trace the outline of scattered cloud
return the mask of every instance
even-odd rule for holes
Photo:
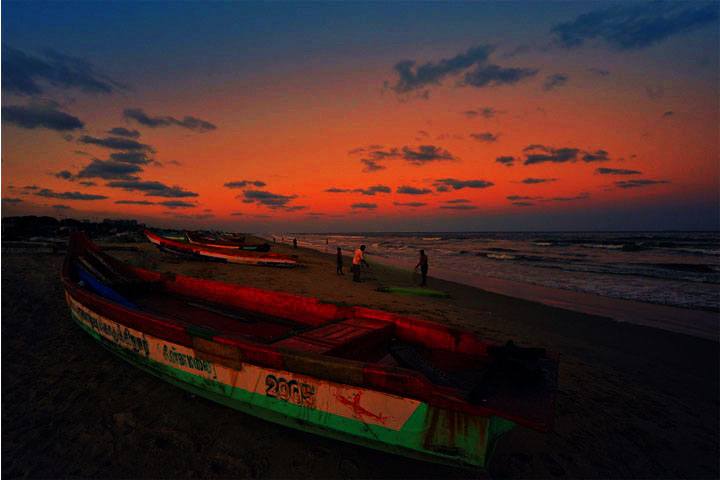
[[[202,220],[212,218],[214,218],[214,215],[210,213],[192,214],[185,214],[174,212],[165,212],[168,214],[176,218],[184,219],[197,220]]]
[[[537,200],[543,198],[541,197],[534,197],[526,196],[514,195],[510,195],[506,197],[506,198],[511,201],[516,201]]]
[[[632,179],[634,180],[620,181],[616,181],[615,184],[618,187],[623,189],[638,188],[656,185],[661,184],[667,184],[671,182],[664,180],[638,179]]]
[[[234,216],[242,216],[245,214],[242,212],[233,212],[229,215]]]
[[[447,191],[451,188],[454,190],[459,190],[465,188],[485,188],[492,187],[494,183],[484,180],[460,180],[452,178],[446,178],[444,179],[439,179],[433,182],[433,184],[436,188],[437,191]]]
[[[378,193],[391,193],[391,188],[387,186],[383,185],[374,185],[376,186],[371,186],[365,189],[359,188],[351,190],[352,192],[359,193],[369,196],[373,196]]]
[[[601,167],[603,168],[597,168],[596,171],[597,174],[606,175],[637,175],[642,173],[641,171],[628,169],[623,169],[607,168]]]
[[[75,179],[73,175],[70,171],[66,170],[62,170],[54,174],[55,177],[58,178],[71,181]]]
[[[35,193],[35,195],[48,198],[64,199],[69,200],[81,200],[85,201],[96,200],[101,200],[109,198],[103,195],[87,194],[79,192],[56,192],[49,189],[41,189]]]
[[[45,93],[45,85],[66,89],[74,88],[89,93],[98,93],[109,94],[126,87],[95,71],[90,63],[82,59],[61,54],[52,50],[45,50],[41,56],[29,54],[9,46],[2,45],[2,84],[5,92],[19,95],[36,96]]]
[[[425,206],[427,205],[427,203],[419,202],[393,202],[395,206],[408,207],[415,207],[413,208]]]
[[[168,186],[160,182],[154,181],[130,180],[120,180],[107,183],[107,187],[118,188],[128,191],[136,191],[143,192],[147,196],[178,198],[189,197],[198,197],[197,193],[185,190],[181,187],[177,186]]]
[[[589,70],[588,71],[598,76],[603,77],[610,76],[611,72],[605,69],[591,67],[587,69]]]
[[[205,132],[217,129],[216,125],[204,120],[191,116],[185,116],[182,120],[169,116],[158,116],[152,117],[148,115],[140,108],[124,109],[124,116],[126,119],[133,120],[145,126],[153,128],[172,126],[178,126],[198,132]]]
[[[585,152],[582,158],[586,163],[595,162],[602,162],[609,161],[608,152],[604,150],[598,150],[594,152]]]
[[[92,181],[82,181],[78,182],[80,185],[88,187],[94,186],[98,185],[94,182]]]
[[[543,163],[571,163],[576,162],[580,157],[585,163],[610,161],[609,153],[601,149],[594,151],[584,151],[578,148],[570,147],[556,148],[539,144],[533,144],[525,147],[523,151],[525,155],[524,165],[529,165]]]
[[[459,198],[461,199],[456,199],[446,200],[445,203],[452,204],[459,204],[470,203],[470,200]]]
[[[520,207],[528,207],[535,206],[536,204],[532,202],[524,201],[514,201],[516,202],[512,202],[511,201],[512,205]]]
[[[130,151],[147,151],[154,152],[154,149],[150,146],[131,139],[118,137],[107,137],[101,138],[85,135],[78,139],[79,143],[95,145],[110,149]]]
[[[3,197],[2,200],[2,202],[11,204],[15,204],[23,202],[23,200],[19,198]]]
[[[157,202],[157,204],[173,209],[178,208],[192,208],[196,206],[195,204],[188,202],[176,200],[171,200],[167,201]]]
[[[546,91],[550,91],[565,85],[569,81],[569,76],[565,74],[557,73],[559,74],[555,74],[547,76],[543,85],[543,89]]]
[[[473,205],[459,204],[461,205],[446,205],[440,206],[441,209],[462,210],[472,210],[477,209],[477,207]]]
[[[506,68],[495,65],[479,66],[475,70],[465,74],[463,85],[467,85],[479,88],[491,86],[511,85],[536,75],[539,70],[530,68]]]
[[[513,166],[515,161],[516,161],[516,158],[512,156],[501,156],[496,158],[495,162],[506,166],[509,167]]]
[[[109,160],[105,161],[96,159],[93,159],[90,164],[81,169],[76,176],[78,178],[99,178],[107,180],[138,180],[137,174],[141,173],[143,170],[139,165]]]
[[[570,202],[579,200],[583,200],[588,198],[591,196],[587,193],[585,192],[576,196],[564,197],[554,197],[546,199],[545,201],[558,202]]]
[[[118,200],[113,203],[118,204],[139,205],[153,205],[156,203],[155,202],[144,200]]]
[[[375,209],[377,208],[377,204],[373,203],[355,203],[351,205],[352,210],[353,209]]]
[[[148,157],[146,153],[142,152],[115,152],[110,154],[110,159],[114,161],[138,165],[145,165],[153,162],[153,160]]]
[[[265,182],[257,180],[240,180],[236,181],[228,182],[224,184],[225,187],[231,189],[236,189],[245,188],[251,186],[258,187],[262,187],[267,186]]]
[[[472,110],[467,110],[461,113],[467,117],[470,118],[482,117],[488,119],[495,117],[500,112],[495,109],[491,107],[482,107]]]
[[[369,159],[361,159],[361,161],[365,166],[364,170],[362,171],[368,173],[386,169],[386,167],[380,164],[375,160]]]
[[[53,207],[51,208],[58,210],[69,210],[73,208],[71,207],[66,205],[60,204],[55,204],[51,206]]]
[[[400,186],[396,188],[396,193],[400,194],[417,195],[423,195],[432,193],[432,190],[425,188],[418,188],[410,186],[404,186]]]
[[[265,206],[269,208],[278,209],[284,209],[288,203],[297,197],[297,195],[285,195],[272,193],[267,191],[255,190],[245,190],[241,196],[244,198],[243,203],[253,203]]]
[[[496,142],[499,138],[499,134],[493,134],[490,132],[483,132],[481,133],[471,133],[470,136],[476,140],[481,142],[490,143]]]
[[[74,116],[59,110],[56,104],[52,103],[46,103],[44,104],[31,104],[26,106],[16,105],[2,106],[2,121],[10,123],[22,128],[29,129],[43,128],[56,131],[70,131],[84,128],[84,124],[81,120]]]
[[[558,181],[557,180],[556,178],[536,178],[530,177],[522,180],[521,183],[522,183],[530,185],[546,183]]]
[[[552,27],[551,32],[557,44],[565,48],[579,47],[591,40],[600,40],[617,50],[629,50],[640,49],[660,42],[674,35],[689,32],[701,27],[716,25],[718,18],[717,5],[713,3],[673,2],[639,2],[623,5],[617,5],[580,15],[572,21],[561,23]]]
[[[673,116],[674,114],[674,112],[672,111],[667,111],[663,113],[662,117],[665,118],[669,118]]]
[[[413,148],[408,146],[402,147],[402,158],[413,165],[423,165],[429,162],[455,160],[456,158],[447,150],[437,146],[431,145],[420,145],[419,147]]]
[[[139,138],[141,133],[137,130],[132,130],[122,127],[116,127],[111,129],[107,133],[111,135],[118,136],[122,136],[132,138]]]

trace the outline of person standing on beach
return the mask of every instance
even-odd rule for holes
[[[361,269],[363,264],[369,268],[369,265],[364,258],[365,245],[361,245],[360,248],[355,250],[353,258],[352,273],[353,271],[353,282],[360,282]]]
[[[416,270],[420,268],[422,279],[421,286],[426,286],[426,282],[428,270],[428,258],[424,250],[419,251],[420,258],[419,256],[419,261],[415,268]]]
[[[336,271],[337,275],[344,275],[343,270],[343,260],[342,251],[340,247],[337,247],[337,248]]]

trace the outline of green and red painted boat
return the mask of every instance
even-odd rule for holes
[[[271,253],[255,251],[248,251],[240,249],[232,249],[201,244],[179,241],[164,237],[146,229],[144,232],[149,241],[162,250],[182,256],[188,256],[240,264],[267,266],[292,267],[298,264],[297,259],[292,256],[275,253]]]
[[[271,248],[268,243],[246,243],[244,236],[243,235],[242,240],[231,238],[233,237],[224,238],[214,235],[203,234],[196,232],[186,231],[185,234],[186,238],[189,243],[201,246],[226,249],[236,249],[261,252],[268,252]]]
[[[486,466],[496,439],[517,424],[544,431],[552,427],[558,361],[540,349],[492,345],[471,333],[428,321],[362,307],[324,302],[314,298],[173,274],[163,274],[128,265],[105,254],[82,233],[72,235],[62,274],[67,301],[75,323],[113,353],[140,368],[176,386],[238,410],[281,425],[414,458],[472,468]]]

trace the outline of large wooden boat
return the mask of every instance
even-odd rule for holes
[[[268,252],[271,246],[267,243],[246,243],[245,238],[241,237],[236,238],[232,237],[221,237],[214,235],[203,234],[196,232],[187,231],[185,233],[187,240],[189,243],[201,246],[217,248],[253,251],[262,252]]]
[[[145,270],[121,262],[107,255],[82,234],[73,234],[61,276],[72,317],[84,331],[121,358],[170,383],[229,407],[285,426],[410,457],[467,467],[485,467],[497,437],[517,424],[540,430],[551,428],[558,363],[542,350],[489,344],[468,332],[423,320],[361,307],[336,304],[291,294]]]
[[[286,255],[274,253],[247,251],[239,249],[233,249],[223,248],[200,244],[179,241],[160,236],[149,230],[145,230],[144,232],[149,241],[154,244],[160,249],[183,256],[190,256],[241,264],[271,266],[278,266],[289,267],[296,266],[297,262],[296,258]]]

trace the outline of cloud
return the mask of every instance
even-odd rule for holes
[[[490,56],[496,47],[490,45],[480,45],[471,48],[450,58],[443,59],[434,63],[429,61],[419,66],[415,60],[406,60],[397,63],[394,67],[397,78],[394,84],[386,81],[386,86],[398,94],[407,94],[411,92],[416,92],[427,87],[441,84],[448,77],[462,75],[463,80],[456,85],[461,86],[484,87],[515,83],[525,78],[535,75],[538,70],[523,68],[506,68],[489,62]],[[429,94],[427,90],[420,95],[426,99]]]
[[[526,201],[516,201],[511,203],[513,204],[511,205],[522,207],[528,207],[535,206],[535,203],[530,202]]]
[[[495,162],[506,166],[509,167],[513,166],[515,161],[516,161],[515,157],[511,156],[501,156],[496,158]]]
[[[169,208],[173,209],[178,208],[192,208],[196,206],[195,204],[188,202],[176,200],[171,200],[167,201],[157,202],[158,205],[162,205]]]
[[[55,177],[58,178],[71,181],[75,179],[73,175],[70,171],[66,170],[61,171],[54,174]]]
[[[56,204],[51,206],[53,207],[51,208],[58,210],[68,210],[72,209],[72,207],[65,205],[60,204]]]
[[[386,169],[386,167],[380,164],[375,160],[369,159],[361,159],[361,161],[365,166],[365,167],[362,172],[373,172],[381,170]]]
[[[153,162],[145,153],[141,152],[114,152],[109,155],[111,160],[126,163],[138,165],[144,165]]]
[[[607,70],[598,68],[597,68],[592,67],[588,68],[588,71],[595,74],[596,75],[603,77],[610,76],[611,72]]]
[[[132,151],[147,151],[154,152],[154,149],[150,146],[128,138],[112,137],[99,138],[85,135],[78,139],[79,143],[95,145],[110,149]]]
[[[416,61],[408,60],[399,62],[393,67],[398,77],[397,82],[390,88],[397,93],[405,93],[432,85],[440,84],[443,79],[450,75],[458,74],[476,64],[483,63],[487,61],[494,48],[488,44],[469,48],[466,52],[458,54],[451,58],[443,59],[436,63],[428,62],[418,66]]]
[[[446,191],[450,188],[457,190],[465,188],[487,188],[492,187],[494,183],[484,180],[461,180],[450,178],[443,179],[438,179],[432,183],[436,187],[437,191]]]
[[[606,175],[635,175],[643,173],[636,170],[625,169],[603,168],[597,168],[596,171],[597,174]]]
[[[522,180],[521,183],[527,184],[529,185],[545,183],[554,182],[558,180],[555,178],[536,178],[530,177]]]
[[[107,183],[107,186],[113,188],[120,188],[127,191],[136,191],[143,192],[147,196],[168,197],[172,198],[197,197],[197,193],[185,190],[178,186],[168,186],[160,182],[154,181],[128,180],[120,180]]]
[[[543,85],[543,89],[546,91],[550,91],[565,85],[569,79],[569,75],[559,73],[547,76]]]
[[[106,132],[111,135],[118,136],[122,136],[132,138],[139,138],[141,133],[137,130],[132,130],[122,127],[116,127]]]
[[[57,109],[57,105],[50,103],[46,104],[33,104],[25,106],[16,105],[2,106],[2,121],[10,123],[22,128],[29,129],[44,128],[57,131],[70,131],[84,128],[84,123],[76,117]]]
[[[325,190],[323,191],[330,193],[347,193],[352,191],[349,189],[345,189],[334,187],[332,187]]]
[[[11,204],[15,204],[23,202],[23,200],[19,198],[2,197],[2,202]]]
[[[193,214],[185,214],[173,212],[167,212],[165,213],[177,218],[183,219],[200,220],[214,218],[214,214],[209,213]]]
[[[639,2],[622,5],[617,5],[580,15],[572,21],[561,23],[552,27],[551,32],[557,44],[565,48],[573,48],[582,46],[588,41],[597,39],[603,41],[615,50],[627,50],[640,49],[660,42],[674,35],[689,32],[701,27],[715,25],[719,16],[716,3],[699,3]]]
[[[483,132],[481,133],[471,133],[470,136],[476,140],[481,142],[492,143],[497,141],[499,137],[499,134],[493,134],[489,132]]]
[[[491,86],[511,85],[519,82],[522,80],[535,76],[539,70],[528,68],[504,68],[499,65],[492,65],[479,66],[475,70],[465,74],[463,84],[479,88]]]
[[[67,56],[51,50],[44,51],[42,57],[29,54],[3,44],[2,49],[2,85],[5,92],[20,95],[35,96],[43,94],[45,90],[41,83],[64,89],[76,88],[87,93],[99,93],[108,94],[125,87],[120,84],[97,72],[91,64],[84,60],[78,58]]]
[[[400,194],[417,195],[423,195],[432,193],[432,190],[426,188],[422,188],[422,189],[410,186],[400,186],[396,188],[396,193]]]
[[[391,188],[387,186],[383,185],[374,185],[376,186],[371,186],[365,189],[360,188],[354,189],[351,191],[358,193],[369,196],[373,196],[377,193],[391,193]]]
[[[670,183],[669,181],[663,180],[639,179],[632,179],[634,180],[620,181],[616,181],[615,184],[618,187],[624,189],[635,188],[639,188],[643,187]]]
[[[584,192],[576,196],[566,197],[554,197],[546,199],[543,201],[560,202],[569,202],[586,199],[590,197],[589,193]]]
[[[154,202],[143,200],[118,200],[113,203],[118,204],[139,205],[153,205],[156,203]]]
[[[266,186],[266,183],[258,180],[241,180],[235,181],[225,183],[224,186],[231,189],[237,189],[244,188],[249,186],[262,187]]]
[[[138,165],[108,160],[106,161],[96,159],[79,171],[76,178],[99,178],[107,180],[137,180],[138,178],[136,174],[140,173],[144,170]]]
[[[234,216],[242,216],[245,214],[242,212],[233,212],[229,215]]]
[[[511,201],[533,200],[537,200],[543,197],[534,197],[526,196],[514,195],[510,195],[506,197],[506,198]]]
[[[432,145],[421,145],[414,150],[412,147],[406,146],[402,148],[402,158],[413,165],[423,165],[428,162],[453,160],[457,159],[448,151],[440,147]]]
[[[55,192],[49,189],[41,189],[35,193],[35,195],[48,198],[64,199],[69,200],[81,200],[86,201],[107,199],[108,197],[103,195],[87,194],[79,192]]]
[[[582,158],[586,163],[595,162],[600,162],[609,161],[608,152],[604,150],[598,150],[594,152],[585,152]]]
[[[667,111],[663,113],[662,117],[665,118],[669,118],[673,116],[674,114],[674,112],[672,111]]]
[[[427,204],[428,203],[418,202],[393,202],[395,206],[413,207],[417,207],[426,206]]]
[[[244,203],[256,203],[271,208],[285,208],[288,202],[298,197],[296,195],[285,195],[272,193],[267,191],[255,190],[245,190],[242,195],[244,198]]]
[[[557,148],[536,144],[527,146],[524,150],[526,153],[526,158],[523,164],[528,165],[548,162],[555,163],[576,162],[580,150],[576,148]]]
[[[445,203],[452,204],[459,204],[470,203],[470,200],[464,199],[453,199],[449,200],[446,200]]]
[[[172,126],[179,126],[188,129],[200,132],[205,132],[217,129],[216,125],[204,120],[191,116],[186,116],[181,120],[175,118],[171,116],[160,116],[152,117],[148,115],[140,108],[124,109],[124,118],[133,120],[141,124],[152,128]]]
[[[81,181],[77,183],[81,184],[80,185],[88,187],[92,186],[96,186],[97,185],[95,182],[89,181]]]
[[[373,203],[355,203],[351,205],[351,208],[356,209],[375,209],[377,208],[377,204]]]
[[[462,112],[466,117],[471,118],[475,118],[479,116],[488,119],[495,117],[500,112],[495,109],[491,107],[481,107],[474,110],[467,110]]]
[[[440,206],[441,209],[462,210],[472,210],[477,209],[477,207],[473,205],[464,205],[460,204],[462,205],[446,205]]]

